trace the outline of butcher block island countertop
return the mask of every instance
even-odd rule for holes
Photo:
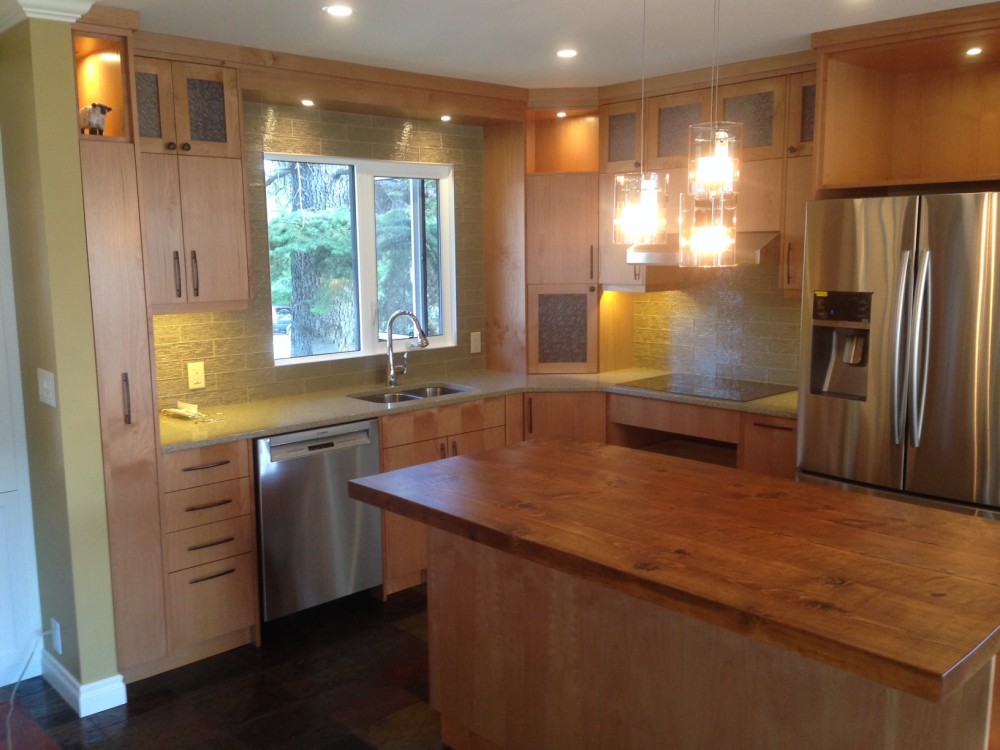
[[[434,623],[435,557],[481,553],[455,551],[454,544],[468,544],[486,554],[502,553],[522,565],[541,565],[527,577],[558,576],[557,581],[583,582],[692,622],[696,621],[761,645],[774,658],[794,658],[829,680],[831,672],[858,676],[865,689],[874,682],[915,702],[915,716],[935,706],[971,701],[962,721],[977,725],[988,720],[993,657],[1000,644],[1000,524],[979,518],[608,445],[541,440],[351,481],[350,496],[425,523],[430,527],[432,559],[428,585],[431,631],[448,629]],[[469,747],[518,746],[516,742],[483,741],[491,722],[475,727],[472,708],[458,720],[483,744],[465,743]],[[982,732],[967,745],[982,748]],[[439,706],[447,726],[450,711]],[[432,649],[432,700],[435,655]]]

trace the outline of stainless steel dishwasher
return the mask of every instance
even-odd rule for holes
[[[347,497],[347,480],[380,472],[378,420],[370,420],[257,439],[257,502],[260,539],[263,620],[269,621],[382,583],[381,518],[379,509]]]

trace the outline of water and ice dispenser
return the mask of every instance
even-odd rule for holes
[[[815,291],[812,302],[812,341],[810,387],[812,393],[866,401],[867,391],[872,298],[872,292]]]

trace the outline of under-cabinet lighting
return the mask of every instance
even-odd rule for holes
[[[332,16],[337,17],[347,17],[353,14],[353,9],[349,6],[342,4],[335,4],[323,7],[323,11]]]
[[[966,53],[969,56],[976,56],[982,53],[982,48],[978,47],[972,47],[967,50]]]
[[[310,99],[301,99],[301,104],[306,107],[311,107],[315,105],[314,101]]]
[[[444,122],[450,122],[452,118],[451,117],[450,115],[445,114],[440,117],[441,121]]]
[[[558,57],[563,58],[572,58],[577,56],[578,52],[574,49],[565,48],[560,50],[556,53]]]
[[[107,51],[98,54],[99,59],[105,62],[116,63],[120,63],[121,59],[120,53],[116,52]]]

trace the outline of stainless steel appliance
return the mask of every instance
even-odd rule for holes
[[[999,194],[979,193],[813,201],[807,210],[803,298],[798,464],[801,474],[841,480],[921,497],[966,503],[969,507],[1000,506],[1000,258],[997,251]]]
[[[263,619],[267,621],[371,587],[382,584],[381,517],[378,509],[347,497],[347,481],[379,472],[379,436],[377,419],[322,428],[257,440],[258,496]]]

